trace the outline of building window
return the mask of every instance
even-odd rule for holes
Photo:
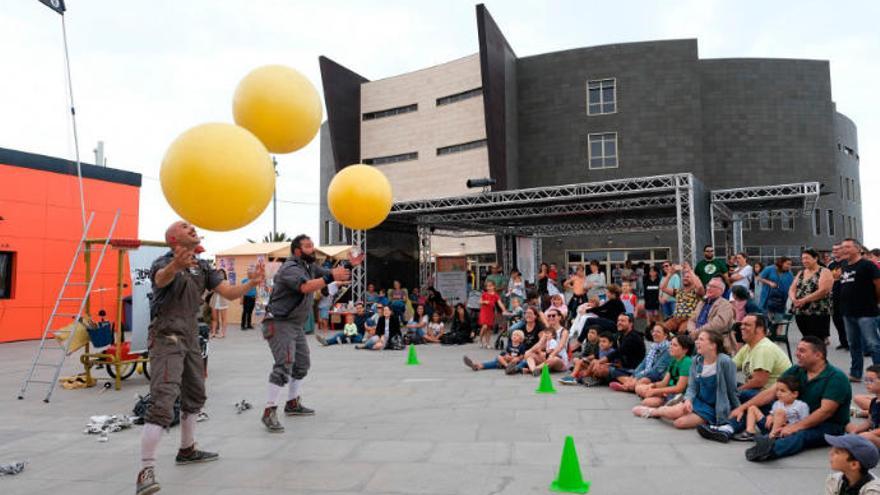
[[[833,210],[827,210],[827,229],[829,237],[834,237],[835,233],[835,224]]]
[[[362,121],[372,120],[408,113],[418,111],[418,104],[412,104],[411,105],[403,106],[379,111],[363,113]]]
[[[844,184],[843,177],[841,176],[839,176],[840,182],[839,193],[841,201],[842,200],[844,199]]]
[[[330,238],[331,232],[331,220],[325,220],[323,226],[323,230],[322,234],[323,243],[330,244],[332,239]]]
[[[447,155],[448,154],[457,153],[473,149],[486,147],[487,143],[486,139],[479,140],[463,143],[443,147],[437,148],[436,152],[437,156]]]
[[[852,199],[852,182],[850,178],[846,178],[846,199],[849,201],[853,200]]]
[[[602,133],[600,134],[588,134],[588,153],[589,169],[597,169],[618,168],[617,133]]]
[[[813,227],[813,232],[814,236],[819,236],[821,233],[821,211],[818,209],[814,209],[812,217]]]
[[[0,252],[0,299],[12,299],[12,284],[13,278],[15,257],[13,252]]]
[[[476,88],[470,90],[446,96],[442,97],[436,99],[436,106],[446,105],[467,99],[476,97],[482,95],[482,88]]]
[[[759,218],[759,229],[762,231],[768,231],[773,229],[773,223],[772,219],[768,213],[762,213]]]
[[[598,115],[616,113],[616,79],[607,79],[603,80],[588,81],[588,115]]]
[[[781,216],[781,229],[784,231],[793,231],[795,228],[795,224],[794,217],[791,213],[787,212],[783,212]]]
[[[378,165],[387,164],[405,161],[416,160],[418,159],[418,152],[411,152],[407,153],[380,157],[368,158],[363,160],[363,164],[374,165]]]
[[[344,225],[338,223],[337,228],[337,241],[339,244],[343,244],[347,243],[347,230]]]

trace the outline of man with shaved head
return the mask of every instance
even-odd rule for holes
[[[214,290],[226,299],[235,299],[262,283],[265,271],[261,265],[248,274],[249,283],[233,287],[206,261],[198,259],[196,254],[203,251],[195,227],[183,221],[177,221],[166,230],[166,242],[173,249],[153,262],[150,273],[153,288],[149,334],[149,350],[151,373],[150,391],[153,403],[146,414],[141,443],[142,467],[137,479],[137,495],[153,494],[161,489],[154,476],[155,456],[163,430],[169,427],[173,418],[173,405],[179,395],[181,403],[181,444],[176,459],[177,465],[217,460],[219,454],[198,450],[195,445],[194,432],[197,415],[205,402],[204,365],[199,344],[197,317],[205,290]]]

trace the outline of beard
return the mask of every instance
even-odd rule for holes
[[[317,260],[314,254],[311,254],[301,253],[300,258],[307,263],[313,263]]]

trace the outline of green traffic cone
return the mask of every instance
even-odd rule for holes
[[[566,437],[557,479],[552,482],[549,489],[554,492],[585,494],[589,492],[590,482],[585,482],[582,477],[578,458],[573,439],[570,435]]]
[[[536,393],[550,393],[548,394],[557,393],[554,387],[549,373],[549,368],[543,365],[541,374],[540,383],[537,389],[536,388]]]
[[[419,365],[420,363],[417,357],[416,352],[415,346],[412,344],[410,344],[409,347],[408,357],[407,361],[407,365]]]

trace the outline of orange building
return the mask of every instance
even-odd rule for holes
[[[68,160],[0,148],[0,342],[40,338],[76,249],[82,230],[79,193],[75,163]],[[113,238],[138,238],[140,174],[109,168],[82,164],[86,210],[95,212],[95,218],[89,232],[89,237],[106,237],[116,211],[122,212]],[[115,297],[117,259],[115,252],[109,250],[92,289],[92,315],[104,308],[110,320],[116,314]],[[83,280],[85,269],[80,259],[73,276],[73,280]],[[127,262],[124,271],[128,283]]]

